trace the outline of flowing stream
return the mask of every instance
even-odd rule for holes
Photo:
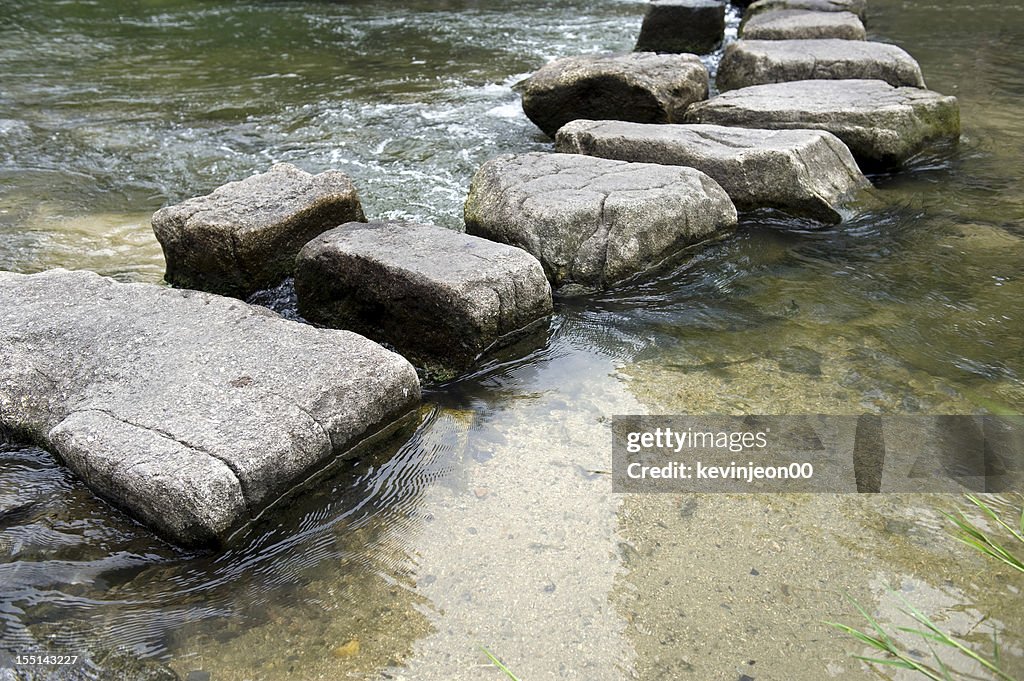
[[[901,45],[920,61],[930,88],[960,97],[964,133],[960,146],[931,149],[899,173],[872,177],[882,201],[825,230],[770,214],[745,216],[736,235],[709,246],[687,264],[600,295],[558,298],[547,343],[523,357],[498,357],[471,377],[428,390],[415,433],[371,458],[352,463],[247,531],[225,553],[201,554],[176,550],[101,501],[43,451],[9,443],[0,449],[0,678],[13,655],[63,652],[84,658],[76,670],[19,669],[20,678],[171,679],[226,681],[296,679],[504,679],[479,649],[486,645],[522,679],[800,681],[915,678],[899,670],[873,671],[848,655],[869,652],[823,624],[824,619],[862,624],[846,593],[888,624],[905,624],[894,589],[945,627],[983,648],[997,631],[1005,668],[1024,678],[1024,579],[954,541],[942,513],[964,505],[960,498],[936,495],[614,495],[609,481],[611,415],[644,413],[1021,413],[1024,408],[1024,116],[1024,5],[978,0],[870,0],[869,37]],[[551,149],[525,117],[510,86],[550,58],[590,51],[632,49],[645,4],[626,0],[250,1],[176,0],[0,1],[0,269],[33,272],[55,267],[90,269],[126,281],[161,282],[164,262],[147,220],[154,210],[284,160],[313,172],[337,167],[354,178],[369,218],[425,220],[458,229],[469,179],[482,162],[497,154]],[[1007,512],[1016,498],[1005,493],[988,499]]]

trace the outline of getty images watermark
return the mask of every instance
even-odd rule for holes
[[[1024,417],[961,416],[813,416],[617,416],[613,418],[613,491],[620,492],[947,492],[1024,491]]]

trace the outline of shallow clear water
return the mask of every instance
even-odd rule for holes
[[[0,653],[73,652],[89,659],[85,672],[99,678],[142,678],[137,664],[211,673],[214,679],[503,678],[478,649],[485,644],[525,679],[849,679],[910,677],[874,675],[846,654],[862,651],[821,624],[824,619],[858,620],[842,592],[849,592],[886,622],[901,622],[891,586],[951,629],[982,645],[995,628],[1012,671],[1024,675],[1024,621],[1019,604],[1024,581],[954,543],[939,512],[958,505],[956,498],[919,496],[615,496],[610,492],[608,419],[623,413],[1020,412],[1024,407],[1024,190],[1021,186],[1024,8],[1009,2],[871,2],[871,37],[900,44],[920,60],[930,88],[960,96],[964,133],[960,147],[933,149],[898,174],[874,177],[878,199],[842,226],[821,230],[774,215],[746,216],[737,235],[706,248],[684,265],[601,295],[560,299],[546,345],[521,358],[499,358],[476,375],[429,392],[416,432],[372,459],[351,464],[247,532],[225,554],[196,555],[170,548],[93,496],[43,451],[11,445],[0,451]],[[30,3],[6,0],[0,13],[0,268],[28,272],[59,266],[91,269],[126,280],[160,282],[164,263],[147,221],[152,210],[284,160],[312,171],[337,166],[355,178],[368,215],[434,221],[457,229],[469,177],[493,154],[551,148],[523,116],[510,84],[555,55],[632,47],[644,5],[633,2],[191,2],[171,0]]]

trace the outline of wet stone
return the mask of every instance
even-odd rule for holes
[[[96,492],[173,541],[187,546],[222,544],[234,529],[249,521],[298,482],[416,407],[420,394],[415,370],[405,359],[354,333],[316,328],[289,321],[265,309],[215,295],[142,284],[122,284],[92,273],[55,270],[35,275],[0,273],[0,425],[46,447]]]
[[[682,53],[693,53],[702,54],[710,52],[717,48],[723,40],[725,27],[725,3],[718,0],[653,0],[648,6],[635,49],[639,52]]]
[[[818,79],[863,79],[884,81],[894,86],[925,87],[925,82],[919,65],[908,53],[896,46],[872,41],[828,39],[794,40],[753,40],[745,39],[730,44],[724,52],[717,74],[716,83],[720,92],[761,84]]]
[[[575,119],[616,120],[656,123],[681,122],[686,108],[692,103],[707,98],[709,84],[707,69],[696,55],[690,54],[655,54],[648,51],[622,55],[587,55],[563,58],[548,64],[514,87],[522,95],[522,105],[527,117],[549,136],[553,136],[561,126]]]
[[[777,129],[818,129],[830,132],[843,141],[863,167],[873,168],[898,166],[937,140],[957,141],[960,131],[959,105],[956,98],[919,88],[895,87],[879,80],[806,80],[792,82],[753,86],[726,92],[708,101],[693,105],[686,115],[689,122],[732,126]]]
[[[857,15],[851,12],[827,12],[793,9],[757,13],[740,25],[739,38],[757,40],[823,39],[830,38],[848,40],[866,40],[866,32],[863,23]]]
[[[435,226],[396,222],[377,223],[347,223],[314,239],[299,253],[295,283],[300,314],[311,321],[328,326],[351,329],[394,348],[435,379],[446,380],[468,370],[484,353],[512,343],[552,313],[551,291],[539,261],[524,250]]]
[[[707,174],[722,186],[739,209],[775,208],[796,215],[832,223],[841,221],[840,205],[858,191],[870,186],[845,144],[829,132],[813,130],[766,130],[706,125],[656,125],[606,121],[577,120],[563,127],[556,136],[556,147],[561,152],[578,153],[620,160],[692,167]]]
[[[625,162],[572,154],[530,154],[501,156],[486,163],[473,178],[465,208],[467,232],[524,249],[539,259],[550,281],[556,285],[574,284],[593,289],[602,289],[661,263],[684,247],[707,239],[736,226],[736,209],[726,193],[712,178],[692,168]]]
[[[820,12],[849,12],[858,16],[861,21],[865,21],[867,10],[867,0],[758,0],[747,7],[744,16],[744,20],[748,20],[759,13],[782,10],[806,10]]]
[[[296,253],[313,237],[344,222],[365,219],[355,187],[346,175],[333,169],[314,176],[289,164],[279,164],[264,173],[222,186],[208,195],[194,198],[159,210],[152,218],[153,229],[163,249],[167,265],[165,279],[174,286],[244,298],[258,290],[273,287],[292,274]]]

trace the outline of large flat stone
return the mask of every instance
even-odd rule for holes
[[[214,295],[141,284],[120,284],[92,273],[58,270],[32,275],[0,273],[0,425],[49,448],[95,491],[175,542],[187,545],[218,544],[298,482],[412,409],[420,398],[419,382],[413,368],[405,359],[352,332],[320,329],[283,319],[270,311]]]
[[[365,219],[355,188],[347,176],[334,169],[314,176],[289,164],[278,164],[265,173],[227,184],[209,194],[161,209],[152,218],[154,231],[163,248],[167,265],[165,278],[171,285],[244,298],[258,290],[274,286],[293,273],[295,256],[305,243],[317,235],[344,222]]]
[[[695,169],[601,159],[582,155],[534,153],[499,157],[485,163],[473,179],[465,208],[467,232],[525,249],[540,260],[549,279],[556,285],[572,283],[591,288],[603,288],[662,262],[685,246],[705,240],[736,225],[736,210],[724,190],[711,178]]]
[[[704,54],[714,50],[723,42],[725,27],[725,3],[718,0],[652,0],[648,5],[635,49],[639,52],[682,53]]]
[[[543,131],[552,137],[564,123],[581,118],[599,120],[606,119],[656,123],[681,122],[686,108],[694,102],[705,99],[708,93],[708,71],[698,57],[691,54],[659,54],[639,52],[625,55],[589,55],[559,59],[546,65],[515,87],[521,94],[524,113]]]
[[[745,11],[744,16],[745,21],[757,14],[764,12],[795,9],[822,12],[850,12],[855,14],[866,24],[867,0],[759,0],[749,5]]]
[[[864,168],[889,167],[899,165],[937,139],[957,141],[960,131],[959,108],[956,98],[917,88],[904,87],[896,88],[882,81],[868,80],[809,80],[749,87],[724,93],[708,101],[695,104],[687,113],[688,122],[732,126],[777,129],[820,129],[833,133],[845,143]]]
[[[551,291],[540,263],[529,253],[513,247],[430,225],[389,222],[345,224],[314,239],[298,255],[295,281],[300,311],[310,321],[356,331],[396,349],[435,378],[446,380],[468,369],[487,351],[514,341],[529,327],[546,318],[552,311]]]
[[[884,81],[894,86],[925,87],[924,79],[918,63],[902,49],[894,45],[856,40],[822,39],[803,40],[740,40],[729,45],[724,52],[717,74],[716,83],[720,91],[724,91],[763,84],[816,79],[864,79]]]
[[[795,9],[758,12],[740,25],[739,38],[757,40],[829,39],[866,40],[866,32],[862,21],[855,13],[843,11],[827,12]]]
[[[773,130],[734,128],[710,125],[657,125],[620,122],[578,120],[564,126],[557,135],[556,146],[560,152],[585,154],[620,160],[692,167],[706,173],[721,185],[740,209],[746,210],[767,207],[832,223],[841,221],[840,205],[857,191],[870,186],[847,147],[831,133],[817,130]]]

